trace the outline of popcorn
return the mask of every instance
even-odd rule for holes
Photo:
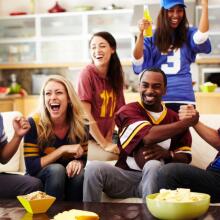
[[[171,190],[161,189],[159,194],[155,197],[155,200],[171,202],[192,202],[199,201],[203,199],[203,196],[193,192],[190,192],[190,189],[180,188],[175,189],[177,190]]]
[[[44,192],[40,191],[37,191],[33,192],[29,194],[23,196],[24,198],[30,201],[32,200],[36,200],[48,198],[48,195]]]

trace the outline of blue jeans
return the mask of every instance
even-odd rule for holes
[[[66,174],[66,169],[63,165],[55,163],[49,165],[45,167],[38,173],[36,177],[40,178],[44,185],[44,191],[48,194],[57,198],[57,200],[64,200],[62,199],[73,201],[82,201],[83,182],[84,174],[84,170],[81,171],[80,174],[69,178]]]
[[[210,195],[211,197],[211,202],[220,202],[220,172],[216,172],[211,170],[204,170],[187,164],[179,163],[171,163],[164,166],[159,170],[158,179],[159,188],[171,189],[182,188],[188,188],[192,190],[190,191],[197,192],[206,193]]]

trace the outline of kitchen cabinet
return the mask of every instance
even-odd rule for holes
[[[23,98],[19,97],[20,98],[12,96],[10,97],[11,96],[7,97],[7,96],[5,97],[0,99],[0,112],[15,111],[19,111],[23,113],[24,113],[23,102]]]
[[[88,62],[89,58],[89,47],[88,42],[93,33],[99,31],[109,31],[116,38],[118,45],[118,54],[122,61],[130,58],[131,53],[134,42],[133,36],[131,32],[129,32],[130,25],[130,21],[133,11],[132,9],[119,9],[117,10],[102,10],[79,12],[68,12],[62,13],[40,14],[13,16],[0,17],[0,63],[6,64],[9,63],[31,63],[74,62]]]

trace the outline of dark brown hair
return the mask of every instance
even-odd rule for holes
[[[93,35],[90,40],[89,42],[89,46],[92,40],[95,36],[101,37],[107,41],[112,49],[114,49],[115,52],[112,54],[110,60],[107,75],[107,79],[112,88],[116,95],[119,94],[121,93],[119,92],[123,89],[124,81],[124,75],[120,61],[116,51],[117,47],[116,41],[114,37],[108,32],[102,31],[104,32],[98,32],[94,34]]]
[[[184,14],[182,20],[179,25],[176,29],[172,29],[169,24],[168,17],[168,10],[163,8],[161,8],[157,20],[157,25],[155,33],[155,44],[158,48],[160,52],[162,52],[166,53],[172,44],[172,49],[176,49],[180,48],[184,45],[183,44],[187,42],[187,33],[189,26],[189,24],[186,15],[185,8],[183,8],[184,12]]]

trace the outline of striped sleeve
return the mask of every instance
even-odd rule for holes
[[[186,130],[186,131],[172,138],[171,145],[171,151],[172,149],[175,153],[176,154],[185,154],[189,157],[190,161],[192,158],[192,154],[191,150],[192,138],[189,129]]]
[[[38,138],[36,125],[34,119],[32,118],[30,118],[28,119],[31,126],[30,130],[27,133],[24,137],[24,155],[27,172],[29,174],[34,176],[35,175],[41,170],[40,157],[40,149],[37,143]]]
[[[134,150],[137,145],[141,142],[143,138],[149,131],[151,127],[150,123],[147,121],[137,121],[135,122],[130,124],[122,130],[122,131],[119,135],[119,141],[122,149],[126,151],[129,154]]]

